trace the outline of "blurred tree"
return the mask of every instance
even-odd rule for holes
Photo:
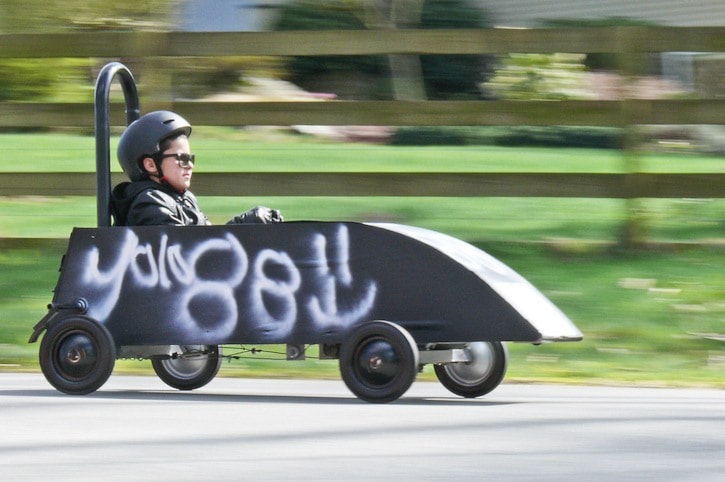
[[[307,90],[317,91],[330,90],[342,97],[367,97],[376,95],[371,88],[386,70],[385,58],[381,56],[297,56],[291,58],[288,64],[287,79]],[[275,28],[279,31],[306,30],[365,30],[360,2],[355,1],[297,0],[285,6]]]
[[[493,74],[495,57],[488,55],[421,55],[421,62],[427,95],[431,99],[468,98],[476,98],[481,96],[480,85],[484,82]],[[420,27],[426,29],[470,29],[491,27],[491,21],[477,3],[469,0],[425,0],[421,16]]]
[[[59,32],[83,29],[139,29],[171,25],[173,18],[171,14],[175,0],[128,0],[121,2],[116,0],[0,0],[0,33],[6,34]],[[0,101],[48,100],[56,96],[66,96],[65,100],[77,100],[83,93],[69,93],[68,85],[75,84],[80,91],[88,82],[88,62],[71,59],[54,58],[50,59],[0,59]]]
[[[411,62],[411,56],[390,56],[387,62],[384,56],[326,56],[294,57],[289,64],[288,79],[306,89],[319,90],[320,80],[326,78],[341,77],[349,81],[368,79],[360,84],[367,92],[356,92],[357,96],[390,97],[392,91],[397,98],[422,97],[417,91],[424,90],[424,95],[432,99],[480,97],[480,86],[492,73],[493,57],[482,55],[429,55],[420,57],[420,62]],[[312,30],[382,28],[483,28],[491,25],[484,13],[473,0],[395,0],[383,1],[361,0],[355,1],[297,0],[285,7],[275,29],[280,30]],[[408,85],[402,85],[397,79],[382,81],[381,76],[390,77],[392,70],[392,75],[404,75]],[[422,76],[423,88],[417,85],[416,75]],[[340,94],[332,85],[331,90]]]

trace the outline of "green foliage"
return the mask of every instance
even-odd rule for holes
[[[55,73],[50,69],[46,68],[46,62],[34,59],[0,59],[0,101],[21,101],[34,100],[46,98],[52,93],[55,80]]]
[[[0,59],[0,101],[16,102],[21,101],[60,102],[93,102],[93,83],[90,59],[59,58],[58,59]]]
[[[561,100],[582,96],[582,75],[585,71],[584,56],[579,54],[510,54],[502,57],[495,74],[486,85],[497,97],[509,100]]]
[[[55,32],[73,29],[144,28],[144,26],[169,26],[174,19],[171,14],[177,1],[173,0],[127,0],[123,1],[113,0],[0,0],[0,33],[30,33]]]
[[[465,128],[425,126],[423,127],[401,127],[396,130],[390,141],[391,145],[405,146],[416,145],[420,146],[433,145],[448,145],[450,146],[470,144],[471,137],[468,134],[469,130]]]
[[[319,0],[299,0],[286,5],[283,9],[281,16],[274,30],[283,31],[310,30],[364,30],[365,26],[357,12],[354,3]],[[287,79],[304,88],[311,90],[318,90],[320,77],[325,75],[345,73],[353,76],[362,74],[376,76],[380,75],[386,70],[385,58],[381,56],[296,56],[289,59]]]
[[[172,84],[173,96],[187,98],[200,98],[213,93],[234,91],[241,81],[243,70],[243,63],[237,63],[230,59],[208,57],[196,59],[191,63],[186,59],[168,59],[164,67],[173,72],[170,76]]]
[[[516,147],[525,146],[556,147],[577,147],[607,149],[618,149],[622,147],[624,133],[622,129],[601,127],[555,126],[536,127],[516,126],[508,129],[495,138],[495,145]]]
[[[480,97],[480,83],[485,81],[492,72],[492,57],[481,55],[425,55],[420,57],[423,79],[428,99],[463,99]],[[354,82],[357,76],[363,75],[367,78],[390,75],[385,56],[301,56],[292,58],[289,63],[289,80],[305,88],[317,90],[321,76],[340,76],[345,73],[349,82]],[[276,26],[276,30],[358,30],[366,28],[357,2],[333,2],[321,0],[299,0],[284,7],[281,19]],[[482,28],[491,25],[485,15],[476,4],[468,0],[424,0],[420,24],[414,27],[428,29]],[[380,97],[388,94],[383,81],[368,82],[368,92],[361,95],[369,97]]]
[[[485,55],[422,55],[421,60],[421,66],[428,99],[458,99],[477,98],[481,97],[480,84],[486,81],[493,72],[494,57]],[[423,6],[420,27],[424,29],[470,29],[490,27],[491,23],[481,8],[475,3],[465,0],[426,0]]]
[[[168,26],[172,18],[168,14],[174,2],[170,0],[130,0],[121,2],[114,0],[0,0],[0,33],[45,33],[84,29],[142,29],[148,26]],[[92,91],[89,98],[84,98],[78,90],[67,88],[70,83],[82,86],[92,85],[93,79],[88,78],[90,61],[85,59],[0,59],[0,101],[49,101],[72,102],[92,99]]]
[[[277,26],[277,30],[332,30],[336,29],[351,30],[357,30],[366,29],[359,16],[358,6],[356,2],[327,0],[295,0],[283,8],[282,15]]]

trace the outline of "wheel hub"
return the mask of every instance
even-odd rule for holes
[[[79,333],[72,333],[65,337],[65,338],[59,346],[57,354],[57,362],[58,366],[63,372],[67,376],[71,378],[82,378],[92,372],[97,363],[98,355],[95,344],[88,335]]]
[[[83,356],[83,352],[77,348],[73,348],[67,355],[66,358],[70,363],[75,364],[80,363],[78,362],[82,361]]]
[[[394,348],[389,342],[379,339],[374,339],[362,346],[359,351],[358,358],[358,374],[363,382],[372,386],[381,386],[390,383],[400,371],[400,359]]]
[[[450,375],[460,383],[464,385],[475,385],[488,378],[493,368],[494,358],[491,346],[486,343],[472,343],[467,349],[472,360],[468,362],[448,365]]]
[[[370,370],[373,371],[379,370],[382,366],[383,362],[381,358],[378,356],[373,356],[369,361],[368,365]]]

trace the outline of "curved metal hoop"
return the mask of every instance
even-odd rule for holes
[[[125,108],[127,125],[140,117],[140,104],[135,81],[129,69],[121,63],[113,62],[104,66],[98,76],[95,88],[95,125],[96,147],[96,163],[97,223],[99,227],[111,225],[110,197],[111,193],[110,140],[110,106],[109,101],[111,84],[115,77],[119,76],[125,99]]]

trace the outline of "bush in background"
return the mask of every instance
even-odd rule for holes
[[[18,101],[41,100],[48,98],[53,92],[57,72],[53,69],[48,68],[48,62],[44,59],[5,59],[0,61],[0,101]]]
[[[536,127],[516,126],[507,129],[495,137],[495,144],[502,146],[518,147],[529,146],[554,147],[568,147],[614,149],[622,149],[623,141],[623,133],[622,129],[602,127],[554,126]]]

